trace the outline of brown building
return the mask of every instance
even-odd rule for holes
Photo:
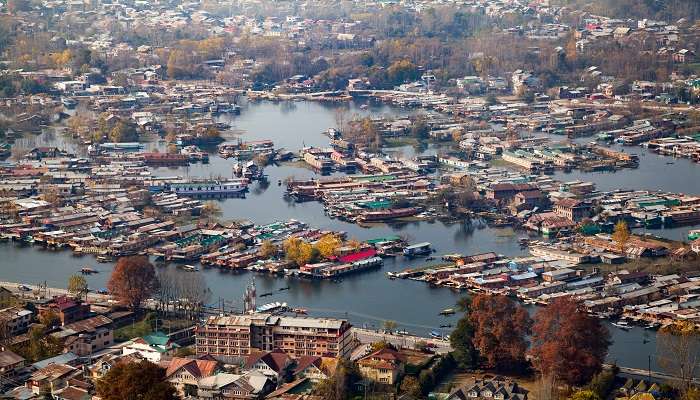
[[[90,315],[90,306],[72,298],[67,296],[58,296],[46,303],[38,306],[39,315],[43,315],[49,313],[55,313],[59,318],[62,326],[85,319]]]
[[[580,221],[586,218],[590,217],[591,212],[592,208],[590,204],[573,199],[564,199],[557,202],[554,208],[556,214],[560,216],[564,217],[572,221]]]
[[[319,318],[278,316],[257,313],[253,314],[212,317],[196,329],[196,350],[198,355],[210,354],[214,356],[241,358],[257,351],[269,351],[280,349],[292,357],[296,358],[304,356],[347,357],[351,350],[350,324],[344,320]]]

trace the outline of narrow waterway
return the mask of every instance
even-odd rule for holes
[[[348,276],[340,282],[310,281],[246,272],[237,273],[223,272],[217,269],[205,269],[201,271],[212,291],[212,305],[222,298],[235,308],[240,308],[243,289],[254,277],[259,293],[272,292],[271,296],[264,298],[258,302],[285,301],[291,306],[308,308],[311,314],[348,318],[358,326],[379,327],[385,319],[397,321],[400,328],[423,335],[433,330],[448,334],[450,329],[439,326],[456,324],[458,316],[444,317],[438,315],[439,311],[453,306],[462,293],[409,280],[388,280],[386,273],[426,262],[399,258],[386,260],[381,269]],[[297,165],[268,166],[269,185],[254,184],[245,198],[226,199],[220,202],[224,220],[247,219],[259,224],[294,218],[315,227],[344,231],[350,236],[362,240],[397,234],[404,235],[414,242],[431,241],[438,255],[452,253],[470,254],[491,251],[510,256],[524,254],[518,243],[518,234],[509,229],[494,229],[479,223],[444,224],[439,222],[417,222],[404,224],[382,225],[367,228],[331,219],[324,215],[322,205],[315,202],[294,203],[283,198],[284,186],[277,183],[290,176],[307,177],[316,175],[312,171]],[[391,115],[404,114],[410,111],[373,104],[366,109],[360,109],[358,104],[329,105],[306,102],[281,103],[257,102],[245,104],[240,115],[225,118],[242,140],[272,139],[276,146],[296,152],[302,145],[328,146],[328,138],[321,133],[335,124],[337,109],[344,108],[349,115]],[[0,280],[33,283],[47,282],[48,286],[65,287],[68,276],[87,264],[101,272],[87,278],[92,289],[103,288],[112,268],[112,264],[97,264],[92,256],[75,257],[68,251],[51,251],[33,247],[21,247],[11,243],[1,243],[0,248]],[[676,160],[637,151],[640,155],[640,168],[612,173],[557,173],[555,177],[566,181],[578,179],[594,181],[601,191],[623,187],[651,189],[699,194],[698,166],[686,160]],[[626,331],[610,326],[614,341],[608,360],[630,367],[647,368],[649,357],[655,353],[655,333],[637,328]],[[233,162],[213,155],[209,164],[178,168],[158,168],[155,173],[162,176],[230,176]],[[59,136],[50,137],[40,136],[24,140],[25,147],[61,143],[68,148],[75,149]],[[688,228],[667,231],[675,236],[683,236]],[[400,150],[410,155],[414,150],[406,146]],[[419,151],[435,152],[434,147]],[[278,291],[288,285],[290,290]],[[657,367],[652,356],[652,368]]]

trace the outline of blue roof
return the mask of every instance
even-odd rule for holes
[[[61,354],[57,356],[45,359],[32,364],[33,367],[37,369],[41,369],[51,364],[68,364],[73,361],[79,358],[77,355],[71,352]]]

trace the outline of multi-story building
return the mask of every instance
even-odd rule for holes
[[[278,316],[267,314],[257,313],[253,314],[212,317],[196,329],[196,349],[198,355],[208,354],[225,357],[244,357],[255,351],[270,351],[274,349],[280,349],[292,357],[296,358],[304,356],[347,357],[351,350],[350,324],[346,320],[319,318]]]
[[[5,331],[0,333],[10,336],[17,335],[26,332],[31,322],[33,313],[30,311],[25,309],[14,307],[3,309],[0,310],[0,329]]]

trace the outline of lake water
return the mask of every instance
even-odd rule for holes
[[[357,326],[379,327],[386,320],[393,320],[408,331],[423,334],[435,329],[449,334],[449,329],[440,329],[440,325],[456,324],[458,316],[443,317],[438,315],[440,310],[454,306],[457,299],[464,294],[445,288],[434,288],[424,283],[407,280],[389,280],[385,273],[421,264],[420,260],[411,261],[399,257],[387,260],[381,269],[348,276],[339,283],[283,278],[248,272],[233,273],[207,268],[201,271],[213,293],[212,303],[217,304],[219,298],[225,299],[230,306],[241,309],[244,287],[254,278],[259,293],[272,292],[272,296],[262,298],[257,302],[283,301],[294,307],[305,307],[313,315],[347,318]],[[412,242],[430,241],[439,254],[458,253],[469,254],[492,251],[509,256],[524,254],[517,243],[519,235],[508,229],[494,229],[478,223],[461,223],[446,225],[439,222],[418,222],[365,228],[326,217],[321,204],[315,202],[293,203],[283,197],[284,187],[277,182],[290,176],[307,177],[316,175],[308,169],[290,166],[271,166],[266,168],[270,183],[266,185],[254,184],[245,198],[226,199],[220,202],[224,220],[245,219],[261,224],[294,218],[319,228],[345,231],[349,236],[362,240],[397,234],[408,236]],[[334,125],[337,107],[345,107],[348,114],[369,115],[398,115],[409,111],[373,104],[364,111],[357,104],[331,105],[305,102],[283,103],[259,102],[245,104],[240,115],[225,117],[243,140],[272,139],[277,146],[296,152],[303,145],[328,146],[328,138],[320,133]],[[97,264],[91,256],[75,257],[66,251],[55,252],[32,247],[20,247],[10,243],[1,243],[0,248],[0,280],[33,283],[47,282],[48,286],[65,287],[68,274],[77,272],[84,264],[99,269],[101,273],[87,277],[92,289],[103,288],[111,270],[111,264]],[[650,154],[641,154],[640,168],[633,170],[624,170],[614,174],[556,174],[557,178],[564,180],[593,180],[601,191],[618,187],[643,188],[700,193],[697,166],[678,159],[674,164],[666,164],[666,158]],[[637,328],[625,332],[610,326],[615,343],[611,349],[609,359],[625,366],[647,368],[648,356],[655,353],[654,334]],[[233,161],[213,156],[209,165],[198,164],[184,168],[158,168],[155,173],[162,176],[231,176]],[[61,137],[28,139],[24,146],[61,142]],[[409,146],[399,150],[407,154],[414,152]],[[290,291],[277,291],[289,285]],[[681,235],[688,230],[679,230],[676,234]]]

